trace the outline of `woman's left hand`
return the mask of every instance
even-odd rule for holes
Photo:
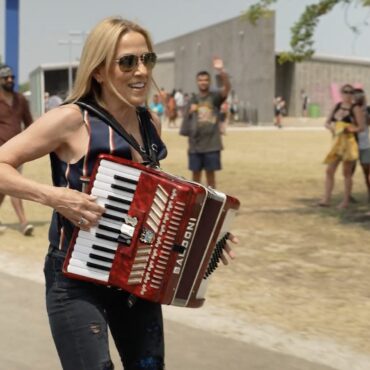
[[[226,242],[221,259],[224,265],[228,265],[229,263],[228,257],[231,260],[235,259],[236,255],[235,253],[230,246],[230,242],[234,244],[238,244],[239,243],[239,239],[235,236],[233,234],[229,233],[228,242]]]

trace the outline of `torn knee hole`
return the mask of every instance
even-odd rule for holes
[[[90,327],[91,332],[94,334],[99,334],[101,331],[101,326],[98,324],[91,324]]]

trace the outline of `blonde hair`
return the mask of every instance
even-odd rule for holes
[[[113,85],[109,77],[109,69],[115,57],[115,53],[118,43],[123,35],[129,32],[135,32],[139,33],[145,38],[149,51],[153,52],[153,45],[149,33],[143,28],[137,24],[119,17],[109,17],[98,23],[89,34],[82,51],[79,66],[77,71],[76,78],[71,94],[67,98],[67,102],[74,102],[86,96],[91,96],[101,105],[105,106],[101,100],[101,86],[95,79],[93,75],[98,67],[104,66],[108,81],[109,86],[117,96],[127,104],[131,105],[124,98],[116,89]]]

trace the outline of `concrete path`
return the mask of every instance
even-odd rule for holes
[[[61,369],[49,330],[44,304],[44,285],[26,279],[14,277],[4,273],[0,273],[0,326],[1,330],[0,341],[0,369],[15,370],[56,370]],[[294,370],[334,370],[330,368],[293,357],[262,349],[256,346],[229,339],[201,330],[195,329],[179,323],[167,320],[165,324],[166,332],[166,357],[167,370]],[[112,357],[117,369],[121,368],[117,353],[112,348]]]

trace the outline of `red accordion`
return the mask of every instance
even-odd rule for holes
[[[198,307],[203,304],[208,278],[217,265],[225,243],[232,218],[239,206],[239,201],[220,192],[166,173],[160,170],[149,168],[137,163],[107,155],[101,155],[96,163],[89,185],[88,192],[97,197],[97,202],[105,207],[106,211],[99,222],[98,226],[86,231],[76,229],[70,244],[63,268],[65,275],[74,278],[123,289],[138,297],[163,304],[192,307]]]

